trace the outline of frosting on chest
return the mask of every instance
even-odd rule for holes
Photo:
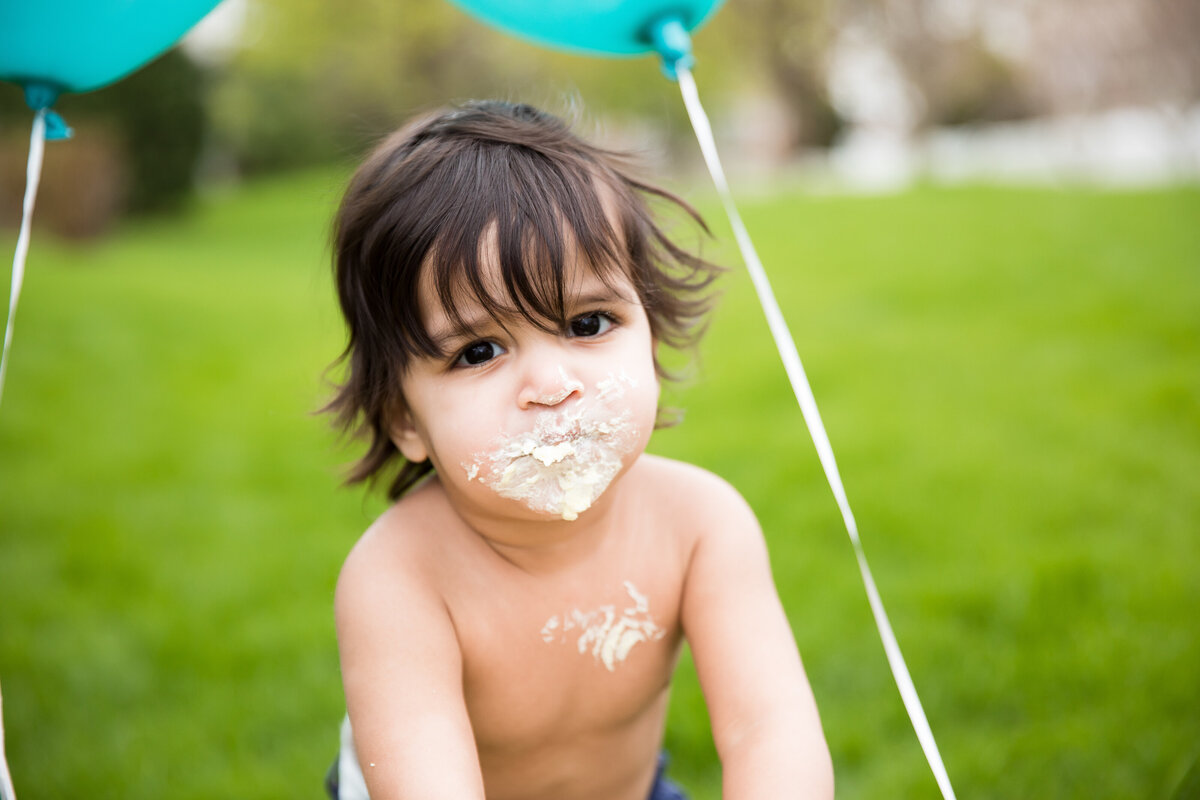
[[[590,655],[610,672],[625,662],[636,645],[664,638],[666,631],[656,621],[650,612],[648,599],[629,581],[625,581],[624,586],[632,605],[605,604],[590,610],[573,609],[566,613],[549,617],[541,631],[541,638],[548,644],[573,644],[581,655]]]

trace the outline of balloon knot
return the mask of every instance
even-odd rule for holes
[[[36,112],[43,112],[45,120],[45,140],[59,140],[71,138],[73,132],[60,115],[51,108],[58,98],[60,91],[56,86],[40,82],[30,82],[23,85],[27,107]]]
[[[681,67],[691,70],[695,62],[690,35],[682,20],[677,15],[669,15],[653,21],[648,28],[651,44],[662,60],[661,68],[665,75],[673,81],[678,79],[677,69]]]
[[[26,105],[32,110],[37,111],[50,108],[56,101],[59,95],[59,89],[52,85],[46,83],[33,81],[23,84]]]

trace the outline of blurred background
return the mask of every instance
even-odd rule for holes
[[[745,176],[800,170],[860,189],[896,188],[917,180],[1096,181],[1135,186],[1194,178],[1200,171],[1200,6],[1189,0],[1123,0],[1098,5],[1078,0],[983,2],[979,0],[740,0],[698,35],[699,77],[727,159]],[[177,48],[128,79],[98,92],[62,98],[59,107],[81,135],[57,147],[47,166],[37,221],[67,236],[96,236],[124,214],[177,209],[195,190],[319,164],[351,163],[368,143],[413,114],[453,100],[484,96],[520,97],[560,108],[579,105],[605,142],[642,151],[658,167],[694,169],[698,162],[682,109],[668,86],[650,78],[652,58],[599,60],[551,52],[496,33],[446,3],[225,0]],[[29,117],[15,88],[0,95],[0,219],[13,226],[18,218]]]
[[[383,506],[379,494],[338,486],[357,450],[315,413],[329,396],[343,337],[328,277],[328,222],[350,171],[371,144],[413,114],[458,99],[504,96],[577,117],[581,133],[641,155],[651,178],[697,202],[715,235],[679,235],[732,268],[692,379],[669,390],[686,422],[656,435],[654,450],[710,467],[733,482],[755,506],[820,706],[843,797],[935,797],[937,791],[892,684],[844,532],[706,175],[677,91],[651,58],[608,60],[551,52],[491,30],[445,2],[225,0],[178,47],[114,86],[57,102],[76,137],[49,144],[0,425],[0,660],[7,751],[20,798],[314,797],[336,750],[342,703],[331,614],[332,590],[343,555]],[[1200,5],[1190,0],[857,0],[730,0],[696,37],[697,79],[730,179],[808,367],[877,578],[960,797],[1200,797],[1200,318]],[[719,773],[694,672],[685,655],[675,689],[667,740],[675,773],[698,800],[719,797]],[[16,86],[0,84],[0,245],[14,249],[32,118]]]

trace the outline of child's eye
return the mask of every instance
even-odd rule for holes
[[[469,345],[461,351],[455,363],[456,367],[475,366],[483,364],[506,352],[503,347],[493,341],[478,341]]]
[[[584,338],[597,336],[606,332],[613,326],[613,318],[604,312],[594,312],[575,318],[569,323],[568,332],[570,336]]]

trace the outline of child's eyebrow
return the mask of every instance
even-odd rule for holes
[[[478,338],[480,326],[475,323],[470,323],[460,326],[453,326],[443,330],[430,332],[430,336],[436,348],[441,351],[449,351],[457,342]]]
[[[573,306],[584,306],[617,302],[624,303],[630,303],[635,301],[616,289],[606,288],[590,290],[586,293],[573,296],[568,299]]]
[[[450,345],[463,340],[479,337],[481,331],[495,322],[494,318],[485,312],[481,311],[477,313],[469,313],[446,320],[441,325],[435,324],[428,333],[436,348],[443,351],[450,349]]]

